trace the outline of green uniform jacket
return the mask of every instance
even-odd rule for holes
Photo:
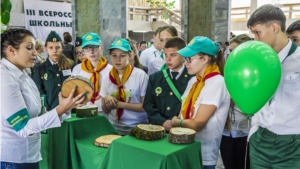
[[[43,75],[40,74],[39,66],[35,67],[33,79],[37,86],[41,95],[46,95],[46,100],[45,107],[46,107],[48,111],[58,106],[59,102],[58,95],[61,90],[61,87],[65,79],[66,79],[71,75],[63,76],[63,75],[62,71],[59,71],[58,68],[57,63],[56,65],[52,65],[49,59],[49,57],[43,64],[45,64],[45,74]],[[42,77],[44,78],[42,80],[41,76]]]
[[[172,91],[164,77],[163,73],[164,72],[160,71],[150,75],[146,92],[143,105],[144,110],[147,112],[149,121],[152,124],[162,125],[166,120],[171,119],[179,114],[181,107],[181,103],[176,96]],[[189,75],[186,68],[184,68],[183,72],[177,80],[173,81],[173,83],[181,95],[183,94],[187,86],[188,82],[194,75]],[[157,95],[156,89],[160,87],[162,89],[161,93]],[[169,69],[167,69],[167,73],[168,73],[170,78],[171,78]]]

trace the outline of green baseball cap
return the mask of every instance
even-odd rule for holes
[[[98,34],[91,32],[89,32],[82,37],[82,42],[81,47],[83,48],[89,45],[98,46],[101,44],[101,40]]]
[[[46,42],[57,42],[62,41],[61,37],[56,33],[58,32],[52,31],[51,31],[47,37],[46,40]]]
[[[186,47],[176,52],[179,54],[184,57],[191,57],[199,53],[203,53],[208,55],[211,56],[215,56],[218,52],[219,51],[218,44],[209,39],[209,38],[201,36],[195,36]]]
[[[132,51],[132,50],[129,43],[126,39],[119,38],[117,39],[111,44],[109,49],[107,50],[118,49],[119,49],[125,52],[127,52]]]

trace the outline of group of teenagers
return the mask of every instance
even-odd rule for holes
[[[187,44],[182,38],[178,37],[176,29],[171,26],[160,27],[155,31],[153,46],[143,51],[139,59],[133,40],[118,38],[108,48],[109,56],[104,58],[102,41],[97,33],[90,32],[81,37],[76,39],[76,55],[81,57],[80,63],[75,63],[62,54],[63,47],[61,38],[55,31],[51,31],[46,40],[45,46],[48,56],[47,60],[35,67],[33,79],[23,70],[34,66],[37,53],[35,49],[35,37],[30,31],[23,29],[10,29],[1,34],[1,120],[0,149],[1,169],[11,166],[17,169],[30,168],[34,169],[39,168],[38,163],[41,159],[40,147],[41,131],[60,126],[64,116],[69,116],[70,109],[80,106],[86,95],[85,91],[74,98],[75,86],[69,97],[63,98],[60,93],[62,84],[67,77],[80,75],[89,79],[94,86],[94,92],[89,104],[97,105],[99,114],[105,115],[120,134],[125,135],[137,124],[153,124],[163,126],[167,132],[173,127],[184,127],[194,129],[196,133],[195,140],[200,141],[201,147],[203,169],[214,169],[217,163],[220,149],[225,169],[257,168],[296,169],[300,167],[300,48],[287,37],[285,29],[286,18],[283,12],[279,8],[272,5],[264,5],[256,10],[250,17],[247,23],[248,27],[254,35],[255,40],[261,41],[271,46],[278,54],[282,67],[282,80],[271,102],[266,103],[252,118],[252,126],[250,130],[240,130],[238,124],[245,116],[231,99],[224,81],[224,60],[223,53],[218,44],[206,37],[196,36]],[[244,42],[252,39],[246,35],[238,35],[230,40],[230,51]],[[45,96],[45,106],[48,112],[40,115],[42,104],[40,100],[41,95]]]

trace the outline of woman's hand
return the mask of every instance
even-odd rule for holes
[[[65,98],[61,95],[61,91],[59,94],[59,104],[56,110],[59,116],[63,115],[65,113],[69,110],[70,110],[75,107],[79,105],[84,100],[86,96],[86,92],[84,92],[80,94],[75,97],[73,97],[77,86],[75,86],[68,97],[66,98]]]
[[[178,116],[174,116],[171,121],[172,126],[174,127],[178,127],[179,126],[180,118]]]
[[[117,105],[118,101],[113,97],[109,95],[105,96],[103,99],[105,104],[107,108],[111,110],[117,108]]]

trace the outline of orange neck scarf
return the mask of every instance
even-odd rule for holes
[[[108,62],[105,58],[101,56],[97,66],[96,69],[94,69],[92,64],[86,57],[82,62],[81,67],[85,72],[92,73],[92,77],[91,75],[90,80],[94,85],[94,93],[91,99],[91,102],[94,103],[96,99],[99,94],[99,90],[100,86],[99,87],[100,76],[99,72],[105,68],[107,66]]]
[[[115,67],[112,68],[110,72],[109,77],[112,83],[118,86],[118,91],[116,97],[117,100],[122,102],[126,102],[126,94],[124,88],[123,90],[124,86],[122,85],[124,85],[130,76],[134,67],[129,64],[128,64],[126,68],[122,77],[122,79],[119,78],[119,75]],[[123,114],[123,109],[118,109],[115,111],[117,111],[116,115],[118,120],[118,122]]]
[[[220,71],[217,65],[216,64],[212,64],[207,67],[202,78],[199,74],[196,75],[197,81],[195,82],[190,90],[188,95],[182,107],[181,112],[182,115],[184,119],[189,119],[193,117],[194,113],[192,110],[196,101],[196,100],[205,84],[205,80],[217,75],[220,74]]]

